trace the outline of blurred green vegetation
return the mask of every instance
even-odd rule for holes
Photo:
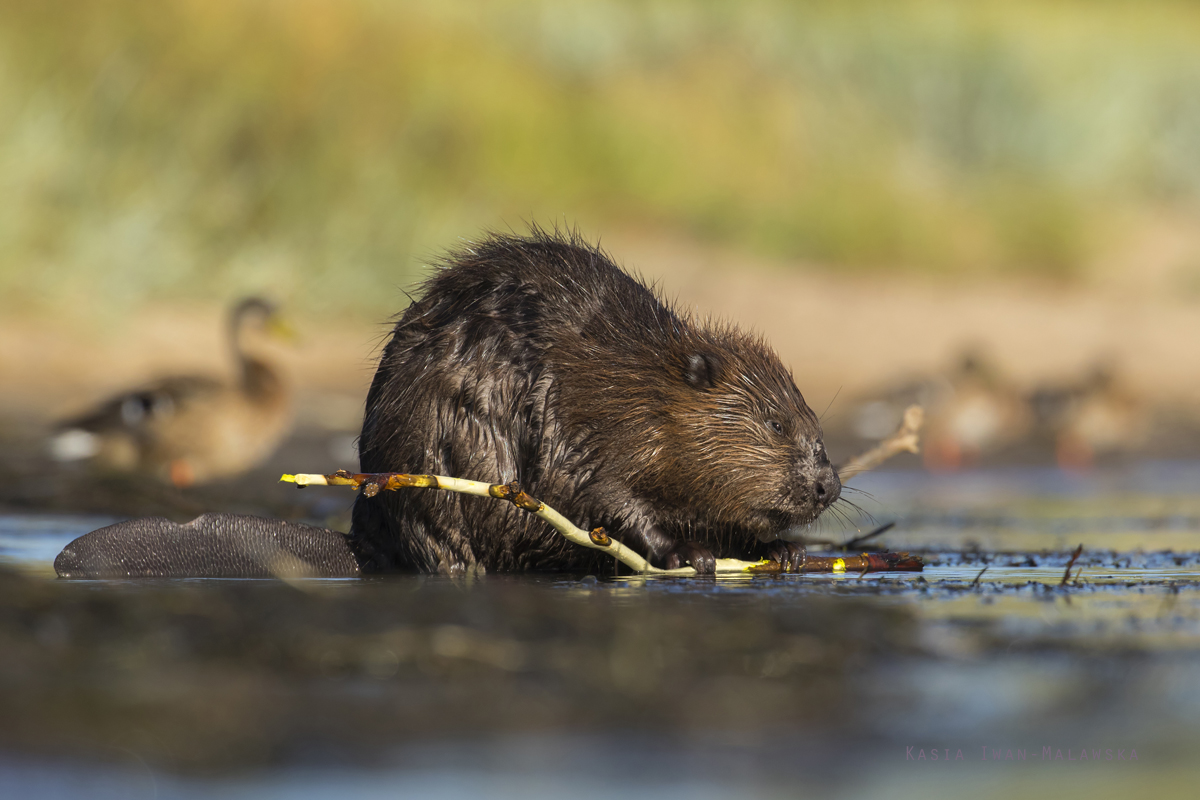
[[[591,237],[612,229],[671,232],[773,256],[806,258],[839,270],[897,268],[951,274],[1031,272],[1069,278],[1086,271],[1097,237],[1128,207],[1190,206],[1200,199],[1200,6],[1181,2],[1054,1],[911,2],[607,0],[396,3],[336,0],[63,0],[53,3],[0,0],[0,309],[125,309],[166,297],[220,298],[266,288],[312,312],[393,310],[425,261],[460,237],[525,222],[578,224]]]

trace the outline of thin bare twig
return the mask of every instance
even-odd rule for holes
[[[689,576],[697,573],[691,566],[668,570],[655,567],[635,551],[612,538],[601,527],[589,532],[577,527],[557,511],[525,493],[516,483],[494,484],[436,475],[415,475],[399,473],[352,473],[342,470],[329,475],[306,474],[284,475],[280,480],[302,487],[320,485],[340,485],[361,488],[365,495],[373,496],[380,491],[408,488],[433,488],[505,500],[545,520],[569,541],[584,547],[604,551],[635,571],[648,574]],[[923,559],[903,553],[863,554],[859,556],[829,557],[809,555],[798,572],[897,571],[920,571],[923,567]],[[776,574],[787,570],[782,562],[766,559],[756,563],[734,559],[716,559],[716,573]]]
[[[861,546],[864,542],[881,535],[894,527],[896,523],[892,521],[882,525],[867,533],[853,539],[838,547],[839,550],[846,551],[856,549]]]
[[[1082,542],[1074,551],[1066,567],[1060,586],[1065,586],[1070,577],[1071,571],[1076,561],[1083,551]]]
[[[901,425],[896,432],[873,448],[851,460],[837,471],[843,484],[863,472],[873,469],[892,457],[902,452],[919,453],[919,433],[924,421],[924,411],[920,405],[912,405],[905,410]]]
[[[969,588],[973,589],[978,587],[982,577],[990,567],[986,566],[976,575]]]

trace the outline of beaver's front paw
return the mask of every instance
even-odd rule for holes
[[[765,545],[768,558],[782,564],[782,572],[797,573],[802,571],[807,557],[805,544],[780,540],[774,540]]]
[[[676,569],[685,566],[690,566],[694,568],[697,574],[715,574],[715,558],[710,550],[694,542],[680,542],[664,556],[665,569]]]

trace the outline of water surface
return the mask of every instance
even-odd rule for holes
[[[1200,501],[1191,492],[1200,476],[1197,465],[1158,462],[1081,476],[1034,468],[945,476],[899,472],[864,476],[853,499],[873,515],[853,527],[896,519],[898,525],[876,544],[922,552],[930,563],[924,573],[668,579],[636,577],[488,576],[470,581],[410,575],[354,581],[201,580],[64,582],[48,578],[52,557],[68,540],[112,518],[29,514],[0,516],[0,794],[17,796],[254,797],[394,796],[605,797],[628,794],[630,785],[664,796],[794,796],[796,781],[816,796],[924,796],[931,791],[999,797],[1001,790],[1068,796],[1176,795],[1192,779],[1200,726]],[[812,536],[844,542],[856,530],[833,523],[813,527]],[[1065,568],[1078,544],[1085,546],[1064,583]]]

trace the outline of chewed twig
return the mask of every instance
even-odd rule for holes
[[[638,573],[687,576],[697,574],[693,568],[663,569],[653,566],[638,553],[611,537],[601,527],[589,532],[579,528],[554,509],[524,492],[516,483],[494,484],[443,476],[396,473],[352,473],[340,470],[329,475],[309,474],[282,475],[281,481],[294,483],[300,487],[322,485],[359,487],[366,496],[373,496],[379,492],[409,488],[431,488],[505,500],[543,519],[568,540],[580,546],[604,551]],[[840,557],[808,556],[799,571],[806,573],[839,573],[849,571],[920,571],[923,567],[923,559],[903,553],[866,554]],[[786,570],[781,562],[770,560],[751,562],[734,559],[717,559],[715,572],[723,574],[737,573],[756,574],[778,573]]]
[[[330,475],[298,474],[282,476],[281,480],[294,483],[301,487],[316,485],[339,485],[360,488],[369,498],[379,492],[407,488],[431,488],[505,500],[545,520],[563,536],[577,545],[606,551],[623,563],[640,572],[667,572],[653,567],[634,551],[608,536],[601,527],[591,532],[580,529],[552,508],[528,495],[515,482],[508,484],[493,484],[444,476],[395,473],[352,473],[340,470]],[[681,574],[694,574],[694,570],[687,568],[668,572]]]
[[[639,554],[607,534],[602,527],[588,532],[579,528],[556,510],[525,493],[517,483],[493,484],[445,476],[399,473],[355,473],[339,470],[331,474],[284,474],[280,480],[299,486],[350,486],[373,498],[378,492],[412,488],[430,488],[504,500],[543,519],[568,540],[580,546],[603,551],[638,573],[687,576],[697,574],[692,567],[665,569],[655,567]],[[922,571],[924,559],[904,553],[864,553],[858,556],[824,556],[808,555],[798,571],[804,573],[826,573],[892,571]],[[918,432],[924,419],[921,407],[912,405],[906,410],[903,422],[897,432],[874,448],[852,460],[840,471],[843,482],[876,466],[899,452],[917,452]],[[754,562],[732,559],[717,559],[715,570],[717,574],[768,574],[788,571],[782,562],[766,559]],[[887,526],[867,536],[886,531]]]

